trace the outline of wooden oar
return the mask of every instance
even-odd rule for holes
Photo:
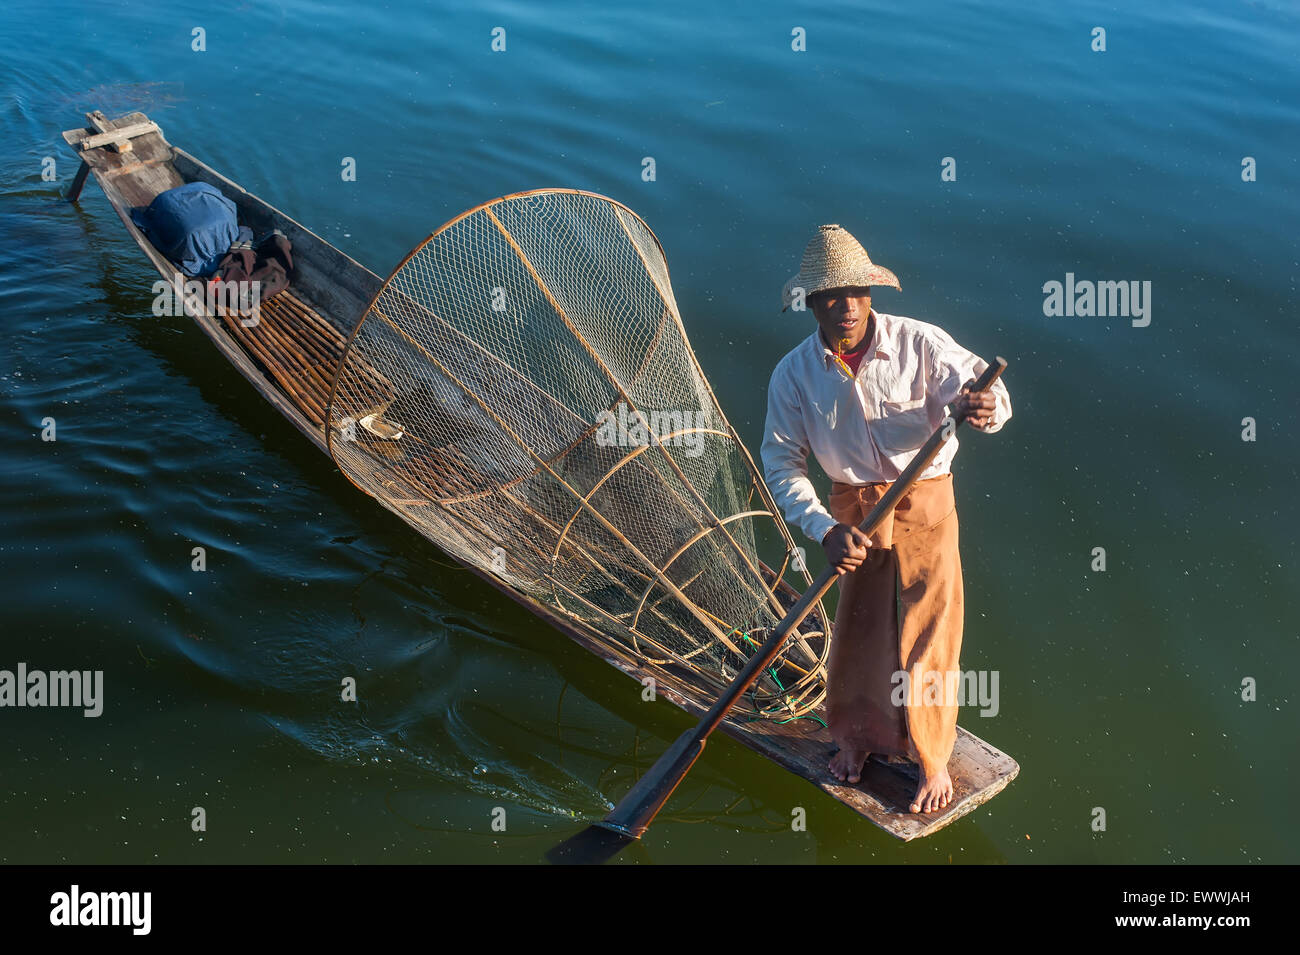
[[[553,862],[596,863],[605,861],[643,834],[702,752],[708,737],[764,669],[776,658],[789,636],[840,576],[834,567],[827,567],[792,607],[757,653],[752,656],[733,682],[694,728],[683,734],[642,777],[604,819],[549,851],[546,858]],[[943,423],[930,437],[859,526],[859,530],[870,536],[906,493],[967,416],[964,411]],[[1006,360],[998,356],[973,385],[972,394],[987,391],[1007,367]]]

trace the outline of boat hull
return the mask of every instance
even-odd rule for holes
[[[311,442],[328,455],[324,418],[329,384],[344,344],[384,281],[299,223],[185,151],[168,144],[159,129],[132,138],[130,149],[119,154],[109,144],[82,151],[79,144],[103,130],[86,128],[66,131],[63,138],[80,154],[88,173],[94,176],[133,239],[184,303],[186,312],[238,372]],[[130,208],[146,205],[160,192],[195,180],[210,184],[236,203],[240,222],[260,234],[277,227],[292,241],[296,273],[292,289],[264,304],[265,326],[250,330],[208,308],[202,300],[185,294],[185,278],[131,221]],[[1014,759],[960,727],[949,766],[955,797],[943,812],[917,815],[906,811],[916,786],[916,765],[900,760],[869,759],[860,784],[839,783],[826,772],[833,745],[819,720],[803,718],[786,722],[752,720],[733,714],[720,727],[734,739],[810,782],[896,838],[909,841],[940,830],[989,800],[1014,779],[1020,768]],[[461,563],[466,570],[641,684],[653,678],[657,694],[698,719],[713,702],[707,690],[669,668],[637,658],[596,629],[511,588],[478,567]],[[145,114],[134,113],[106,122],[110,130],[148,124]],[[783,580],[777,583],[778,592],[792,603],[798,594]]]

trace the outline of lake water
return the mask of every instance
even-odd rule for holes
[[[844,224],[904,286],[877,294],[875,308],[936,323],[981,356],[1005,355],[1015,417],[997,436],[968,435],[955,464],[967,598],[963,668],[999,672],[998,715],[963,709],[962,723],[1021,762],[1021,775],[991,803],[931,838],[904,845],[731,739],[716,737],[644,841],[620,862],[1297,862],[1300,834],[1281,812],[1297,786],[1296,693],[1285,674],[1300,671],[1297,454],[1290,429],[1300,365],[1295,299],[1300,201],[1299,10],[1290,2],[779,4],[484,3],[474,11],[417,4],[51,2],[6,4],[0,14],[0,299],[6,335],[0,354],[0,574],[4,595],[0,666],[103,669],[106,709],[96,720],[65,710],[0,710],[0,862],[530,861],[614,803],[689,720],[668,703],[641,704],[639,686],[514,606],[359,493],[230,368],[189,320],[150,317],[152,271],[92,181],[77,206],[61,201],[77,165],[59,136],[92,109],[147,112],[181,145],[383,275],[443,220],[496,195],[552,184],[593,190],[626,202],[661,236],[686,328],[723,407],[753,452],[761,440],[766,383],[774,363],[812,329],[808,313],[780,313],[779,292],[819,222]],[[1147,319],[1044,314],[1044,284],[1074,280],[1151,282]],[[364,677],[358,707],[338,706],[339,673]],[[209,548],[208,572],[189,568],[196,541]],[[793,806],[808,810],[807,832],[790,831]],[[508,830],[490,831],[495,806],[508,807]],[[206,809],[207,832],[190,830],[194,806]],[[57,442],[40,440],[45,417],[57,420]],[[356,159],[356,181],[341,179],[342,157]]]

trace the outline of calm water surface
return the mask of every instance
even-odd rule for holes
[[[1281,810],[1296,790],[1296,691],[1285,674],[1300,671],[1297,456],[1291,429],[1300,361],[1295,303],[1300,187],[1296,6],[1286,2],[743,4],[484,3],[474,10],[418,4],[54,2],[0,10],[0,315],[0,576],[4,589],[0,666],[103,669],[105,713],[0,709],[0,862],[530,861],[615,801],[689,721],[668,703],[641,704],[636,684],[509,603],[355,490],[236,374],[187,320],[149,317],[153,274],[93,183],[76,206],[60,201],[76,167],[59,134],[89,109],[146,111],[180,144],[382,274],[446,218],[496,195],[550,184],[596,190],[630,204],[662,237],[687,329],[724,409],[756,452],[770,368],[812,328],[808,316],[779,313],[779,292],[817,223],[840,222],[901,278],[904,292],[881,291],[876,308],[937,323],[981,356],[1005,355],[1016,417],[1000,435],[968,437],[956,465],[968,609],[963,667],[1000,673],[997,717],[964,709],[962,723],[1020,760],[1021,776],[987,807],[925,841],[902,846],[814,788],[723,737],[715,740],[645,841],[621,862],[1297,862],[1300,834]],[[1151,281],[1151,321],[1043,315],[1043,283],[1077,278]],[[360,677],[362,703],[338,705],[340,674]],[[190,572],[195,543],[208,548],[208,573]],[[807,807],[808,832],[790,832],[791,807]],[[508,807],[508,832],[489,831],[494,806]],[[207,833],[190,831],[191,807],[207,809]],[[340,180],[341,156],[357,159],[357,181]],[[494,26],[507,28],[507,52],[489,50]],[[790,50],[793,27],[807,30],[807,53]],[[956,159],[957,181],[940,181],[942,157]],[[39,439],[44,417],[57,419],[57,442]],[[1089,49],[1094,26],[1107,29],[1106,52]],[[1107,571],[1091,571],[1093,548],[1106,548]],[[1256,419],[1257,441],[1242,441],[1242,418]],[[193,28],[206,29],[206,53],[191,50]],[[58,182],[42,179],[44,157],[55,157]],[[1095,806],[1106,809],[1106,832],[1090,828]]]

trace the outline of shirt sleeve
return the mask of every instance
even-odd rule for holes
[[[950,405],[956,398],[964,384],[971,379],[977,379],[988,368],[988,363],[955,342],[949,334],[933,325],[927,337],[930,353],[931,393],[936,395],[944,406]],[[1000,377],[990,389],[996,401],[996,406],[991,418],[990,426],[984,429],[985,433],[992,433],[1000,430],[1012,414],[1009,393]]]
[[[837,522],[821,502],[808,476],[807,459],[810,450],[797,393],[783,365],[778,365],[769,383],[767,415],[761,453],[766,481],[787,522],[798,526],[808,538],[820,544],[827,533]]]

